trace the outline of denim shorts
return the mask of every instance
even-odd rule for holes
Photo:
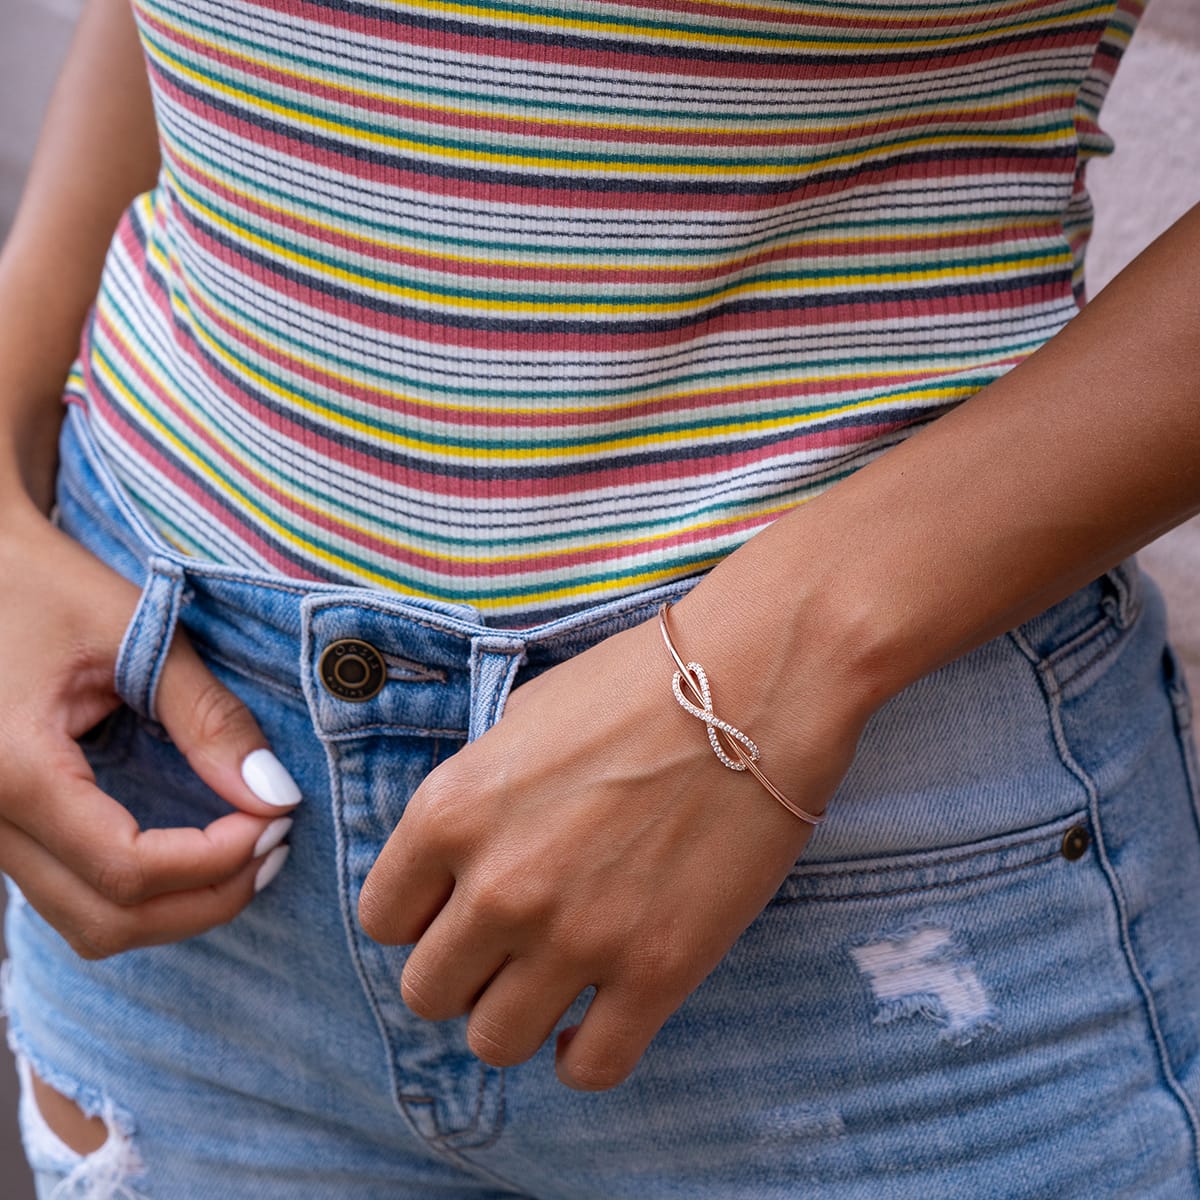
[[[109,1124],[108,1144],[84,1159],[56,1141],[27,1101],[22,1124],[41,1195],[188,1200],[662,1200],[1020,1200],[1194,1200],[1200,1196],[1197,1132],[1200,1091],[1200,816],[1189,696],[1166,635],[1163,598],[1132,557],[1030,621],[913,684],[877,711],[822,825],[776,896],[662,1031],[629,1080],[609,1093],[573,1093],[555,1079],[552,1040],[528,1063],[504,1071],[480,1063],[465,1046],[464,1021],[425,1022],[405,1009],[398,986],[407,951],[372,943],[354,919],[362,881],[424,774],[497,719],[512,686],[654,612],[696,579],[658,587],[521,631],[487,627],[474,609],[347,586],[314,584],[186,559],[149,530],[96,451],[83,410],[71,409],[63,437],[59,520],[70,534],[144,589],[117,668],[123,707],[85,742],[101,784],[148,825],[203,824],[224,808],[188,769],[153,717],[156,680],[172,630],[182,624],[213,671],[244,699],[303,790],[284,871],[234,922],[183,943],[82,962],[14,890],[8,916],[7,1013],[18,1060]],[[317,667],[324,647],[347,637],[369,642],[387,662],[387,681],[375,699],[352,703],[326,689]],[[578,1022],[585,995],[563,1021]]]

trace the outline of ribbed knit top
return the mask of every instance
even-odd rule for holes
[[[86,403],[104,454],[155,526],[186,553],[299,577],[340,581],[476,604],[493,625],[519,626],[709,567],[783,512],[818,493],[1002,374],[1078,312],[1090,207],[1082,176],[1087,159],[1110,148],[1096,115],[1141,0],[531,0],[135,0],[159,122],[164,163],[157,188],[135,202],[118,229],[68,398]]]

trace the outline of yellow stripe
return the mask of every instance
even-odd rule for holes
[[[505,412],[517,416],[548,417],[567,415],[590,416],[598,423],[612,420],[612,414],[663,403],[670,404],[719,396],[730,397],[728,403],[737,404],[736,394],[767,388],[803,387],[816,382],[831,386],[846,383],[868,385],[878,380],[894,378],[897,372],[865,369],[850,372],[817,374],[802,376],[764,376],[754,380],[724,383],[719,385],[637,395],[587,405],[552,404],[534,405],[505,404]],[[361,378],[337,372],[315,360],[293,353],[285,355],[228,313],[222,318],[237,327],[246,339],[263,348],[263,357],[277,364],[293,363],[310,369],[345,386],[349,393],[374,397],[377,404],[392,406],[398,403],[431,411],[428,419],[436,419],[439,413],[486,414],[492,411],[487,400],[464,403],[369,387]],[[924,382],[964,372],[1013,365],[1022,357],[1009,354],[984,363],[962,362],[946,366],[925,366],[920,373]],[[187,294],[211,317],[221,319],[213,296],[192,283]],[[229,352],[225,357],[233,370],[245,371],[244,360]],[[312,411],[336,422],[338,416],[314,402]],[[196,307],[186,308],[189,321],[198,329],[201,325]],[[282,390],[279,395],[293,403],[299,400],[300,394]],[[217,335],[206,328],[206,342],[220,346]],[[798,397],[782,396],[780,402],[791,403]],[[822,415],[843,411],[831,409]]]
[[[300,537],[247,496],[235,490],[126,387],[100,358],[92,362],[108,383],[148,425],[218,489],[289,545],[354,577],[367,579],[397,593],[454,600],[455,594],[438,593],[407,586],[388,575],[331,552]],[[620,550],[637,545],[650,554],[654,543],[682,537],[690,538],[720,526],[762,519],[770,520],[802,503],[803,499],[751,509],[748,513],[712,522],[698,522],[647,536],[592,543],[574,550],[549,552],[556,556]],[[487,567],[527,564],[529,554],[463,555],[426,551],[339,521],[344,526],[419,558],[436,562]],[[528,600],[542,601],[565,595],[584,595],[611,587],[611,583],[599,582],[591,584],[557,587],[538,593]],[[642,583],[670,577],[678,570],[668,568],[621,577],[625,582]],[[471,601],[479,607],[490,609],[510,606],[511,600],[500,598]],[[264,477],[227,446],[230,453],[258,480]],[[299,506],[313,512],[320,511],[288,492]],[[719,554],[710,561],[719,561]]]
[[[901,403],[954,399],[973,393],[973,386],[923,386],[829,406],[805,415],[800,425],[794,412],[767,419],[717,421],[686,432],[635,433],[578,446],[550,447],[540,445],[493,447],[473,446],[463,449],[396,431],[381,430],[373,424],[326,409],[302,394],[286,389],[230,353],[197,322],[181,293],[175,293],[172,303],[179,316],[186,319],[194,335],[238,374],[283,403],[308,413],[320,423],[349,430],[376,444],[400,448],[427,455],[437,461],[467,460],[497,462],[564,461],[574,457],[596,457],[620,450],[653,446],[691,444],[716,437],[785,428],[790,425],[798,427],[843,415]],[[800,379],[773,381],[782,387],[807,381]],[[135,348],[121,336],[120,340],[132,355]],[[741,385],[744,390],[764,386],[760,383]],[[720,389],[733,392],[739,388]]]
[[[195,210],[245,244],[253,245],[276,259],[286,261],[318,277],[335,280],[363,292],[373,292],[393,299],[428,303],[451,309],[512,314],[580,314],[631,315],[631,306],[590,301],[531,301],[511,296],[494,300],[453,296],[427,288],[386,283],[296,252],[230,221],[186,191],[172,171],[165,169],[179,195],[187,199]],[[976,264],[967,269],[960,267],[942,267],[862,274],[849,274],[807,279],[797,276],[783,280],[741,281],[700,299],[675,301],[640,299],[636,313],[695,314],[738,297],[769,294],[799,293],[843,287],[883,287],[900,283],[929,282],[958,278],[1000,277],[1014,272],[1058,266],[1069,260],[1071,256],[1063,251],[1007,260],[996,264]]]
[[[556,270],[602,274],[643,269],[681,274],[715,270],[728,272],[745,268],[743,254],[682,264],[652,262],[641,269],[636,264],[640,255],[633,253],[619,264],[567,259],[513,259],[456,254],[375,236],[346,225],[338,226],[220,179],[196,161],[181,146],[164,133],[162,140],[170,149],[172,158],[188,165],[189,169],[217,188],[231,194],[247,204],[260,207],[284,220],[293,220],[340,240],[350,238],[356,243],[392,253],[422,258],[434,263],[443,262],[496,268]],[[963,223],[962,227],[930,231],[914,230],[896,235],[920,252],[923,242],[936,249],[939,242],[963,236],[964,232],[981,234],[1004,229],[1015,235],[1023,233],[1031,236],[1057,230],[1052,222],[1043,221]],[[876,232],[835,237],[797,237],[781,241],[757,253],[800,252],[857,245],[876,246],[881,238]],[[189,189],[184,193],[195,199],[196,193]],[[172,178],[178,181],[179,176],[172,170]],[[701,252],[696,252],[694,258],[702,259]]]
[[[263,525],[289,544],[301,549],[307,556],[314,557],[348,572],[371,579],[381,585],[415,594],[422,594],[415,590],[401,588],[391,576],[365,570],[359,565],[300,539],[247,496],[232,489],[225,478],[216,472],[128,389],[98,358],[93,358],[93,365],[147,425],[155,430],[159,438],[173,446],[180,455],[189,461],[196,472],[211,482],[218,490],[232,499],[241,511],[251,514]],[[238,456],[234,454],[250,474],[261,480],[261,476]],[[305,505],[313,512],[320,511]]]
[[[327,88],[367,102],[382,102],[408,113],[408,120],[421,120],[421,114],[431,113],[470,118],[490,117],[514,125],[548,125],[570,129],[615,131],[627,134],[685,133],[700,132],[709,135],[734,135],[751,133],[756,137],[795,136],[814,133],[839,134],[848,139],[859,129],[864,138],[885,129],[890,121],[872,118],[837,122],[803,122],[779,125],[698,122],[683,116],[671,124],[640,124],[627,117],[608,121],[584,120],[560,116],[506,112],[499,106],[466,108],[409,99],[398,93],[379,92],[340,81],[336,75],[318,76],[296,69],[278,58],[268,68],[281,77]],[[223,58],[261,68],[268,63],[196,33],[191,29],[156,12],[156,23],[174,32],[178,37],[202,46]],[[995,112],[1014,105],[1014,99],[960,109],[930,103],[903,108],[903,121],[916,117],[934,119],[942,114],[952,121]],[[1071,103],[1076,93],[1063,90],[1038,94],[1037,103],[1043,107],[1048,99]],[[215,82],[214,77],[196,70],[195,77]],[[269,86],[248,70],[249,78],[262,86]],[[169,58],[181,70],[181,59]],[[1028,107],[1034,102],[1027,98],[1021,106]],[[185,46],[177,47],[180,54],[187,53]]]
[[[783,38],[744,34],[711,34],[698,29],[674,30],[635,23],[513,12],[501,8],[438,0],[405,0],[405,8],[465,16],[495,25],[506,23],[543,28],[577,31],[593,37],[599,34],[677,42],[685,44],[743,46],[791,52],[818,51],[859,54],[941,48],[962,45],[977,45],[981,37],[999,37],[1075,25],[1111,13],[1112,3],[1098,4],[1084,11],[1032,19],[994,28],[974,28],[962,33],[907,40],[882,39],[878,42],[837,42],[827,39]]]
[[[871,159],[925,147],[953,145],[958,146],[1036,145],[1071,140],[1071,127],[1022,134],[1015,131],[998,134],[931,134],[876,147],[815,159],[798,167],[796,163],[724,165],[715,169],[701,160],[678,164],[656,164],[580,159],[539,157],[535,155],[459,149],[451,150],[414,139],[356,129],[249,93],[189,68],[176,58],[147,45],[148,53],[206,90],[222,94],[251,109],[269,112],[295,124],[337,134],[340,138],[453,161],[511,165],[561,171],[656,175],[686,175],[709,174],[717,178],[746,176],[767,178],[788,177],[798,180],[819,169],[865,163]]]
[[[137,414],[222,493],[228,496],[286,542],[328,563],[410,594],[425,594],[415,590],[400,589],[393,578],[371,570],[304,540],[250,498],[232,487],[227,478],[216,471],[133,393],[100,357],[92,359],[94,367]],[[592,543],[570,550],[557,550],[548,552],[557,556],[628,549],[633,546],[651,547],[655,542],[693,536],[721,526],[775,515],[795,506],[794,501],[751,509],[749,513],[707,522],[696,522],[659,533]],[[490,555],[455,555],[442,550],[428,551],[342,521],[337,522],[344,527],[422,559],[464,565],[497,566],[528,563],[528,553]],[[304,510],[336,520],[329,512],[317,508],[280,485],[278,480],[270,480],[271,484]],[[221,438],[225,449],[249,475],[262,484],[267,479]],[[119,334],[117,341],[128,350],[132,349]]]

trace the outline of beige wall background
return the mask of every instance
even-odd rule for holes
[[[1098,211],[1096,235],[1089,256],[1090,289],[1094,295],[1133,256],[1200,198],[1200,0],[1152,0],[1142,27],[1123,63],[1105,112],[1104,123],[1119,147],[1111,160],[1094,165],[1090,180]],[[6,228],[16,202],[38,125],[77,10],[76,0],[0,0],[0,236]],[[1200,701],[1200,522],[1197,518],[1142,551],[1141,561],[1167,591],[1173,638],[1185,661],[1194,694]],[[16,1136],[15,1074],[0,1062],[0,1200],[32,1200],[32,1190]],[[1197,380],[1197,417],[1200,421],[1200,384]]]

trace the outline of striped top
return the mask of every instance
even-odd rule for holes
[[[842,478],[1011,368],[1078,312],[1090,212],[1083,167],[1111,147],[1096,123],[1099,107],[1142,0],[134,0],[160,125],[163,165],[157,189],[136,201],[117,230],[68,398],[86,404],[104,454],[152,523],[185,553],[303,578],[336,580],[476,605],[489,624],[519,626],[708,568],[779,515]]]

